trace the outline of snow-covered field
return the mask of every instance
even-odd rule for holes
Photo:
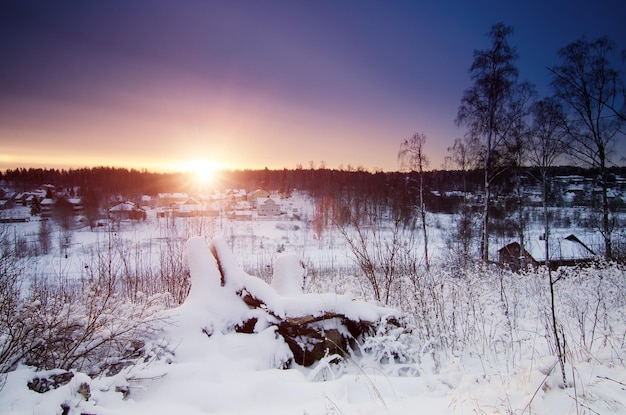
[[[318,236],[304,221],[230,221],[218,218],[198,222],[188,218],[173,225],[150,215],[146,223],[124,224],[117,229],[75,230],[69,247],[38,257],[30,270],[52,279],[81,280],[97,245],[112,241],[136,265],[158,263],[164,252],[184,253],[170,248],[174,242],[182,246],[197,234],[204,237],[186,245],[193,291],[182,306],[165,310],[148,357],[112,376],[101,375],[93,378],[78,371],[68,383],[45,393],[36,393],[25,386],[35,377],[45,377],[62,371],[37,372],[24,365],[9,373],[0,392],[0,413],[29,414],[169,414],[392,414],[626,414],[626,269],[615,264],[568,271],[557,284],[556,305],[559,329],[566,341],[565,386],[563,382],[549,327],[550,298],[545,272],[518,274],[478,266],[463,272],[446,270],[445,242],[448,217],[437,218],[431,236],[433,271],[397,282],[392,305],[403,315],[407,330],[382,330],[368,340],[350,357],[329,356],[309,368],[293,364],[286,369],[279,368],[290,358],[290,349],[270,325],[250,334],[233,332],[224,321],[241,311],[219,292],[206,247],[215,236],[232,250],[233,261],[221,265],[223,271],[244,276],[244,269],[270,283],[276,259],[287,253],[300,256],[309,269],[303,298],[286,290],[274,301],[297,309],[316,303],[318,308],[337,303],[348,310],[372,299],[369,285],[358,275],[352,256],[340,234],[330,231]],[[35,238],[37,222],[13,225],[15,232]]]

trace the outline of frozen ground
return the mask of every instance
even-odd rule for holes
[[[462,279],[440,275],[422,283],[432,290],[441,289],[438,303],[433,301],[422,308],[408,304],[409,320],[417,324],[422,314],[439,315],[439,322],[452,323],[429,337],[418,323],[411,335],[400,336],[383,333],[359,355],[336,364],[330,358],[308,369],[295,365],[288,369],[275,369],[290,353],[285,343],[270,329],[251,334],[215,331],[210,337],[201,331],[208,324],[218,324],[217,319],[229,310],[224,297],[193,295],[181,307],[168,311],[168,319],[155,343],[169,350],[114,375],[91,378],[80,372],[67,384],[41,395],[26,388],[27,381],[45,374],[23,366],[9,374],[0,393],[0,412],[18,414],[59,414],[66,404],[70,413],[117,414],[409,414],[626,414],[626,274],[620,266],[599,270],[590,270],[573,275],[560,282],[557,308],[560,312],[561,329],[567,334],[568,361],[566,365],[568,384],[564,387],[547,330],[546,285],[540,274],[519,275],[478,269]],[[242,268],[263,273],[280,254],[277,249],[283,244],[285,253],[295,254],[322,269],[352,269],[352,261],[341,238],[336,235],[315,235],[304,223],[274,221],[180,224],[175,230],[152,218],[148,223],[123,227],[110,232],[75,231],[68,253],[56,251],[42,258],[36,267],[54,277],[80,277],[92,243],[112,237],[122,239],[129,252],[155,262],[169,239],[185,240],[202,228],[208,237],[220,236],[231,245],[236,261],[228,265],[233,272],[243,273]],[[319,274],[314,289],[341,294],[353,293],[356,298],[368,297],[362,280],[338,272],[333,278]],[[445,238],[433,232],[433,249],[443,249]],[[192,268],[192,279],[207,268],[202,259]],[[91,395],[87,401],[81,392],[80,384],[89,383]],[[25,233],[36,234],[36,223],[28,224]],[[210,276],[199,281],[211,290]],[[394,360],[386,352],[405,357]]]

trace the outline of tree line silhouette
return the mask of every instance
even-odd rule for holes
[[[349,201],[367,200],[375,204],[410,208],[417,203],[416,184],[417,172],[372,172],[365,170],[343,170],[322,168],[298,169],[225,170],[218,173],[219,178],[211,187],[201,188],[194,182],[192,173],[161,173],[141,170],[111,167],[95,167],[74,169],[22,168],[8,169],[0,173],[0,180],[18,192],[30,191],[44,184],[52,184],[58,189],[71,189],[79,197],[95,191],[101,198],[118,195],[131,200],[142,195],[155,196],[159,193],[186,192],[191,194],[232,189],[244,189],[248,191],[260,188],[289,196],[294,190],[305,193],[315,198],[328,197]],[[427,210],[434,212],[453,213],[460,202],[455,200],[460,195],[445,195],[451,192],[462,192],[464,182],[468,193],[479,194],[483,189],[483,169],[474,169],[469,171],[449,170],[432,170],[423,173]],[[598,170],[573,166],[555,166],[550,169],[550,177],[577,176],[593,181],[598,175]],[[497,194],[503,196],[510,194],[516,183],[510,171],[499,176],[495,186]],[[522,169],[525,185],[529,187],[538,185],[536,168],[528,167]],[[610,171],[614,184],[617,176],[626,177],[626,167],[611,167]]]

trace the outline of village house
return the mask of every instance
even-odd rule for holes
[[[200,200],[194,197],[190,197],[184,202],[179,205],[175,215],[181,217],[213,216],[217,216],[219,213],[219,204],[210,200],[199,196],[202,199]]]
[[[570,235],[550,238],[549,244],[550,256],[550,268],[554,270],[562,266],[570,266],[586,264],[594,260],[597,255],[591,248],[574,235]],[[509,267],[511,270],[516,271],[529,266],[535,268],[546,265],[545,245],[545,241],[542,237],[532,240],[524,247],[523,253],[519,242],[512,242],[503,247],[498,251],[499,257],[499,264]]]
[[[40,210],[41,208],[40,214],[42,218],[50,218],[52,215],[52,211],[55,203],[54,199],[50,198],[44,198],[40,203]]]
[[[68,203],[72,206],[74,213],[74,214],[79,215],[77,214],[83,213],[82,212],[84,208],[82,198],[76,197],[72,197],[74,198],[67,198]]]
[[[126,201],[121,203],[114,206],[108,210],[108,214],[110,219],[115,221],[128,220],[146,220],[146,214],[145,210],[135,205],[135,203],[128,201]]]
[[[199,201],[193,197],[189,197],[188,199],[183,202],[179,204],[177,211],[177,216],[182,217],[186,217],[199,216],[201,209],[201,205]]]
[[[247,201],[253,205],[254,207],[259,199],[265,199],[270,197],[270,193],[267,191],[262,189],[258,189],[247,194]]]
[[[189,195],[186,193],[158,193],[157,196],[157,206],[160,207],[174,208],[183,203],[189,199]]]
[[[230,201],[234,202],[245,201],[247,200],[247,192],[243,189],[228,189],[225,193],[225,198]]]
[[[252,219],[252,211],[246,210],[234,210],[236,211],[232,211],[230,215],[230,219],[238,221],[251,221]]]
[[[281,203],[280,199],[270,198],[257,198],[257,214],[260,216],[276,216],[281,214]]]

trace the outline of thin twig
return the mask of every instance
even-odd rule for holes
[[[535,398],[538,392],[542,387],[544,384],[546,380],[552,372],[559,361],[558,359],[557,359],[549,370],[548,370],[546,374],[533,394],[530,400],[526,405],[521,412],[522,415],[531,404]],[[529,413],[530,415],[530,410]]]
[[[622,382],[615,380],[605,376],[596,376],[597,378],[611,381],[619,384],[626,387],[626,384]]]

